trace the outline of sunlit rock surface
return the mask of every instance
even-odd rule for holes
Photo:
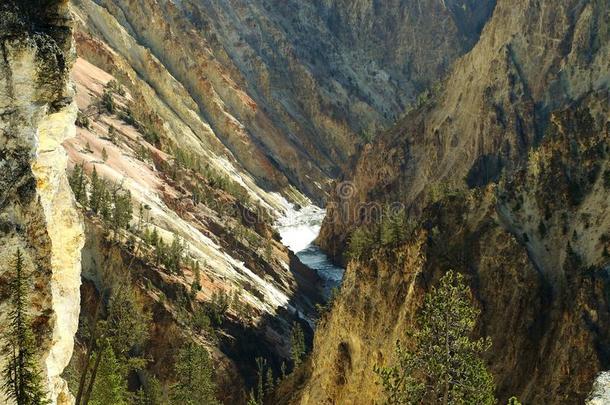
[[[606,372],[602,372],[596,379],[594,383],[592,391],[586,402],[587,405],[604,405],[610,403],[610,373]]]
[[[40,364],[49,398],[53,404],[70,404],[72,398],[60,376],[71,357],[74,335],[78,326],[80,274],[80,250],[84,241],[81,218],[75,208],[73,197],[66,178],[67,158],[61,142],[74,134],[75,106],[72,102],[73,93],[69,78],[69,69],[73,59],[73,52],[69,13],[66,1],[50,1],[42,9],[33,4],[6,2],[0,7],[0,39],[3,57],[0,66],[0,211],[1,224],[0,275],[3,281],[18,248],[23,252],[27,271],[32,272],[33,282],[28,311],[33,321]],[[3,291],[0,300],[3,315],[7,313],[4,300],[7,292]]]

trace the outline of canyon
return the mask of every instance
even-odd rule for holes
[[[108,293],[121,284],[132,291],[138,311],[149,316],[146,341],[130,350],[147,362],[127,379],[130,391],[149,386],[152,376],[167,388],[176,382],[174,360],[180,347],[192,343],[206,349],[213,361],[218,401],[244,405],[258,384],[259,358],[280,381],[263,403],[310,404],[369,404],[381,402],[384,394],[373,368],[393,362],[395,341],[407,340],[423,297],[450,268],[464,275],[481,313],[473,335],[491,337],[492,347],[485,355],[500,403],[515,395],[524,403],[604,403],[607,397],[608,343],[609,157],[610,11],[606,0],[385,0],[247,0],[38,0],[28,3],[12,0],[0,6],[0,32],[3,54],[0,70],[0,262],[10,264],[18,248],[34,275],[30,309],[45,386],[52,404],[72,404],[78,389],[78,373],[88,357],[89,324],[109,305]],[[359,258],[348,255],[355,231],[375,228],[392,205],[402,207],[408,217],[403,238],[394,244],[372,243]],[[112,198],[127,194],[133,209],[125,227],[114,226],[113,216],[91,206],[94,179],[101,179]],[[302,329],[309,356],[293,370],[294,328]],[[0,269],[0,308],[7,308],[6,267]],[[180,249],[177,270],[158,250]]]

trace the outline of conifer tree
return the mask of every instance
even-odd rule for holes
[[[121,280],[117,280],[112,288],[105,317],[101,317],[102,299],[94,318],[89,325],[87,349],[76,396],[76,405],[87,405],[97,397],[108,398],[115,395],[119,398],[129,399],[116,380],[125,380],[127,373],[130,369],[142,369],[144,361],[132,353],[148,338],[148,327],[150,320],[150,313],[144,310],[137,301],[130,279],[126,278]]]
[[[112,92],[108,90],[104,90],[103,94],[102,94],[100,103],[102,108],[106,110],[109,114],[113,114],[115,111],[115,103],[113,97]]]
[[[112,143],[116,145],[117,145],[117,136],[115,127],[112,125],[110,125],[108,129],[108,137],[111,142]]]
[[[371,250],[374,246],[374,240],[371,234],[371,232],[363,227],[358,228],[351,234],[348,247],[347,255],[350,260],[354,260],[358,261],[363,259],[366,255],[367,252]]]
[[[262,405],[257,399],[253,391],[251,391],[249,397],[247,404],[248,405]]]
[[[112,215],[111,195],[109,189],[108,191],[108,186],[105,180],[101,180],[100,185],[101,189],[100,210],[99,214],[100,214],[103,220],[107,222],[111,221]]]
[[[111,213],[112,213],[112,225],[115,230],[128,228],[133,214],[133,209],[130,191],[123,191],[119,188],[113,192],[113,201]]]
[[[431,290],[427,295],[422,309],[418,315],[418,324],[413,336],[413,346],[406,350],[398,341],[396,349],[398,365],[376,369],[387,395],[386,403],[391,405],[416,404],[495,404],[493,379],[480,356],[491,345],[487,339],[473,340],[469,337],[475,325],[479,312],[471,303],[471,294],[461,275],[450,271],[440,279],[440,286]]]
[[[127,385],[127,370],[124,364],[118,359],[110,345],[105,345],[104,350],[97,355],[102,359],[99,366],[96,370],[96,378],[89,402],[92,405],[105,405],[109,404],[118,405],[125,405],[129,404],[130,395]]]
[[[291,333],[291,355],[294,367],[297,368],[301,363],[305,354],[306,349],[305,344],[304,334],[301,325],[297,322],[293,322],[293,325]]]
[[[257,357],[255,360],[257,365],[257,374],[256,399],[258,404],[263,404],[264,400],[265,392],[265,380],[264,382],[265,374],[265,370],[267,363],[265,359],[261,357]]]
[[[153,375],[149,375],[143,371],[145,377],[143,385],[136,394],[135,405],[166,405],[167,403],[164,397],[162,386],[158,379]]]
[[[407,217],[403,209],[396,210],[389,207],[384,210],[380,228],[380,243],[384,246],[393,246],[403,241],[406,235],[407,223]]]
[[[3,349],[3,356],[8,360],[3,372],[4,382],[3,390],[8,398],[12,399],[19,405],[39,405],[48,403],[42,384],[42,378],[36,363],[35,354],[36,345],[27,310],[28,302],[29,276],[26,272],[21,251],[17,250],[8,283],[11,307],[8,312],[9,324],[4,337],[6,343]]]
[[[79,164],[74,167],[68,178],[68,179],[76,200],[79,203],[85,208],[87,204],[87,178],[84,172],[83,165]]]
[[[175,237],[172,242],[169,248],[165,264],[169,271],[175,273],[179,273],[181,269],[182,260],[184,251],[184,245],[180,237]]]
[[[197,292],[201,291],[202,288],[200,280],[201,280],[201,275],[200,266],[198,261],[194,261],[193,272],[193,281],[191,285],[191,291],[193,295],[197,294]]]
[[[213,379],[213,370],[211,361],[206,349],[192,342],[185,345],[179,352],[175,364],[175,375],[178,381],[172,388],[172,397],[173,403],[187,405],[215,405],[219,404],[215,395],[216,388]]]
[[[265,395],[269,396],[273,391],[275,388],[275,380],[272,368],[269,366],[267,369],[265,380]]]
[[[103,196],[103,192],[102,181],[99,177],[96,169],[94,165],[91,177],[91,187],[90,204],[90,208],[93,213],[97,214],[100,210],[102,204]]]

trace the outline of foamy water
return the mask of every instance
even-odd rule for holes
[[[331,289],[339,286],[343,277],[344,269],[333,264],[325,253],[323,252],[313,243],[319,233],[326,211],[314,205],[309,205],[298,210],[293,207],[287,210],[285,215],[279,219],[276,226],[282,238],[282,243],[294,252],[301,261],[304,264],[317,272],[324,282],[325,291],[328,295]]]

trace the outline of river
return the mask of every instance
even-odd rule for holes
[[[339,286],[343,277],[344,269],[333,264],[325,253],[323,252],[313,243],[319,233],[326,211],[314,205],[309,205],[298,210],[294,209],[288,210],[285,215],[278,220],[277,228],[282,238],[282,243],[295,253],[303,264],[316,271],[323,281],[325,294],[329,296],[332,289]]]

